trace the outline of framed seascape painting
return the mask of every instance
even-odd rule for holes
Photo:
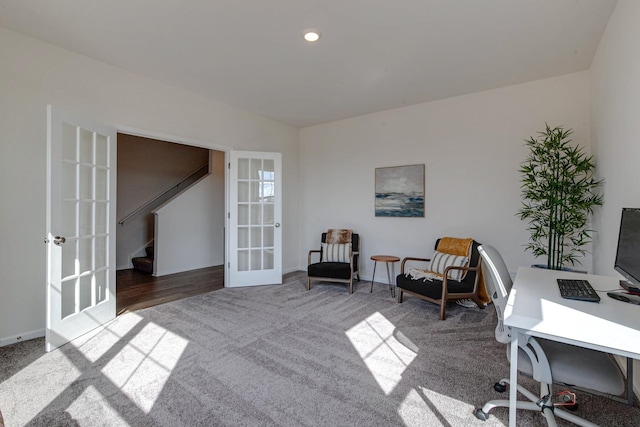
[[[375,216],[380,217],[424,217],[424,201],[425,169],[425,165],[409,165],[407,166],[385,167],[375,169]]]

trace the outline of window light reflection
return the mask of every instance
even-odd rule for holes
[[[102,373],[108,378],[144,412],[149,413],[187,345],[188,341],[158,325],[149,323],[103,368]]]
[[[378,384],[386,395],[390,394],[402,379],[402,374],[415,358],[417,353],[398,341],[394,335],[395,326],[380,313],[376,312],[361,322],[346,331],[347,336]],[[417,348],[409,342],[410,347]]]

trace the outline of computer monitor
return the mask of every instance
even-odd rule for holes
[[[614,269],[619,273],[623,275],[627,282],[634,287],[640,287],[640,208],[623,208],[620,225]]]

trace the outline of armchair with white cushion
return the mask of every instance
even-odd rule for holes
[[[353,294],[353,281],[354,275],[359,282],[359,235],[347,229],[331,229],[321,234],[321,244],[319,250],[310,250],[308,254],[308,265],[307,270],[308,274],[307,285],[307,289],[310,290],[312,281],[324,282],[332,282],[347,283],[349,286],[349,294]],[[317,262],[312,262],[312,258],[318,258]],[[314,253],[320,256],[314,257]]]
[[[481,261],[477,250],[479,243],[470,238],[464,239],[448,237],[444,237],[436,241],[435,250],[431,258],[405,257],[401,264],[401,273],[396,279],[398,303],[403,303],[403,293],[440,305],[440,320],[444,320],[446,316],[446,307],[448,302],[458,300],[472,300],[480,309],[485,307],[482,294],[484,290],[480,277],[480,267]]]

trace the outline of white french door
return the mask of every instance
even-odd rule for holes
[[[282,204],[281,181],[281,153],[229,151],[227,158],[229,169],[227,236],[227,265],[225,277],[225,286],[232,287],[278,284],[282,284],[282,235],[281,220]]]
[[[116,189],[116,130],[94,123],[48,105],[47,116],[47,199],[46,204],[47,290],[46,350],[50,351],[115,318],[116,309],[115,296],[115,211]]]

